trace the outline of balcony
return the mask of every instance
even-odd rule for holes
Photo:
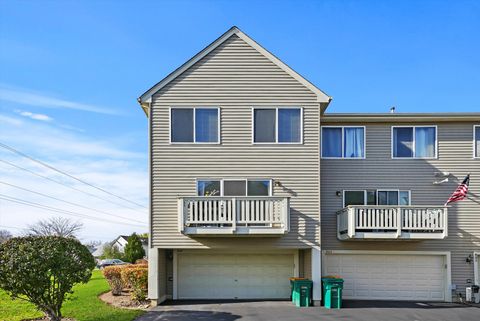
[[[356,205],[346,207],[337,213],[337,237],[341,240],[376,239],[408,240],[421,239],[425,240],[430,239],[443,239],[447,237],[448,233],[448,224],[447,207],[439,206],[357,206]]]
[[[179,231],[186,235],[213,236],[256,235],[260,236],[280,236],[289,232],[289,219],[290,213],[289,198],[285,197],[185,197],[178,200],[179,212]]]

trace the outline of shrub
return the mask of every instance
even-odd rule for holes
[[[112,293],[112,295],[120,295],[124,286],[124,284],[122,280],[122,273],[121,275],[122,270],[126,268],[128,266],[108,266],[103,269],[102,272],[108,283],[111,289]]]
[[[57,321],[62,319],[61,308],[67,294],[72,293],[73,284],[88,282],[95,264],[94,258],[85,246],[75,239],[56,236],[24,237],[13,238],[0,245],[0,287],[9,293],[11,297],[25,300],[34,304],[40,311],[44,312],[48,320]]]
[[[141,264],[142,265],[148,265],[148,260],[141,258],[143,259],[139,259],[135,261],[136,266],[137,265]]]
[[[121,271],[122,275],[122,279],[126,281],[126,282],[131,288],[131,296],[132,300],[139,301],[143,301],[147,298],[148,280],[148,268],[136,265],[127,267]]]
[[[136,260],[141,259],[145,256],[145,252],[142,245],[141,241],[138,235],[134,233],[128,238],[128,243],[126,244],[124,253],[124,257],[127,262],[134,263]]]

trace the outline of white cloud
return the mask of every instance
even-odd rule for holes
[[[19,118],[9,117],[0,114],[0,141],[20,150],[53,166],[116,194],[141,204],[148,205],[148,174],[146,165],[147,154],[135,151],[135,141],[127,136],[125,140],[118,137],[106,140],[101,140],[73,131],[55,127],[55,122],[41,122],[23,121]],[[118,205],[84,194],[0,162],[0,181],[6,182],[72,202],[80,204],[116,215],[142,221],[148,223],[148,210],[144,208],[130,209],[133,205],[80,183],[0,148],[0,160],[4,160],[64,183],[76,188],[112,201]],[[22,229],[39,220],[61,214],[0,200],[0,226],[8,226]],[[146,232],[147,228],[98,221],[62,215],[83,222],[84,228],[80,236],[85,239],[112,240],[120,234],[129,234],[133,232]],[[6,195],[53,207],[76,212],[100,218],[118,220],[104,214],[67,204],[63,202],[47,198],[2,184],[0,184],[0,194]],[[15,234],[19,234],[22,230],[8,229]],[[119,218],[118,221],[128,222]]]
[[[60,109],[68,109],[85,111],[111,115],[120,115],[120,112],[109,108],[87,104],[63,99],[49,96],[42,93],[34,92],[30,90],[15,88],[0,84],[0,100],[23,105]]]
[[[48,122],[53,120],[53,118],[47,115],[43,114],[34,113],[27,111],[15,110],[15,112],[22,116],[30,118],[30,119],[42,121],[46,121]]]

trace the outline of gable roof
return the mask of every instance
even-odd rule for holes
[[[157,92],[168,84],[223,43],[233,35],[236,35],[267,58],[276,65],[303,85],[317,95],[317,101],[323,103],[329,103],[333,99],[283,62],[244,33],[238,28],[238,27],[234,26],[209,45],[163,79],[145,92],[138,99],[138,101],[148,116],[148,103],[151,102],[151,97]]]

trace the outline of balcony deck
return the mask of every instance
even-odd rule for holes
[[[391,206],[375,205],[361,206],[353,205],[345,208],[337,212],[337,236],[339,240],[378,239],[406,240],[421,239],[445,239],[448,235],[448,212],[447,207],[441,206]]]
[[[187,235],[216,236],[254,235],[263,236],[280,236],[289,232],[289,219],[290,213],[289,198],[285,197],[183,197],[178,199],[179,211],[179,231]]]

